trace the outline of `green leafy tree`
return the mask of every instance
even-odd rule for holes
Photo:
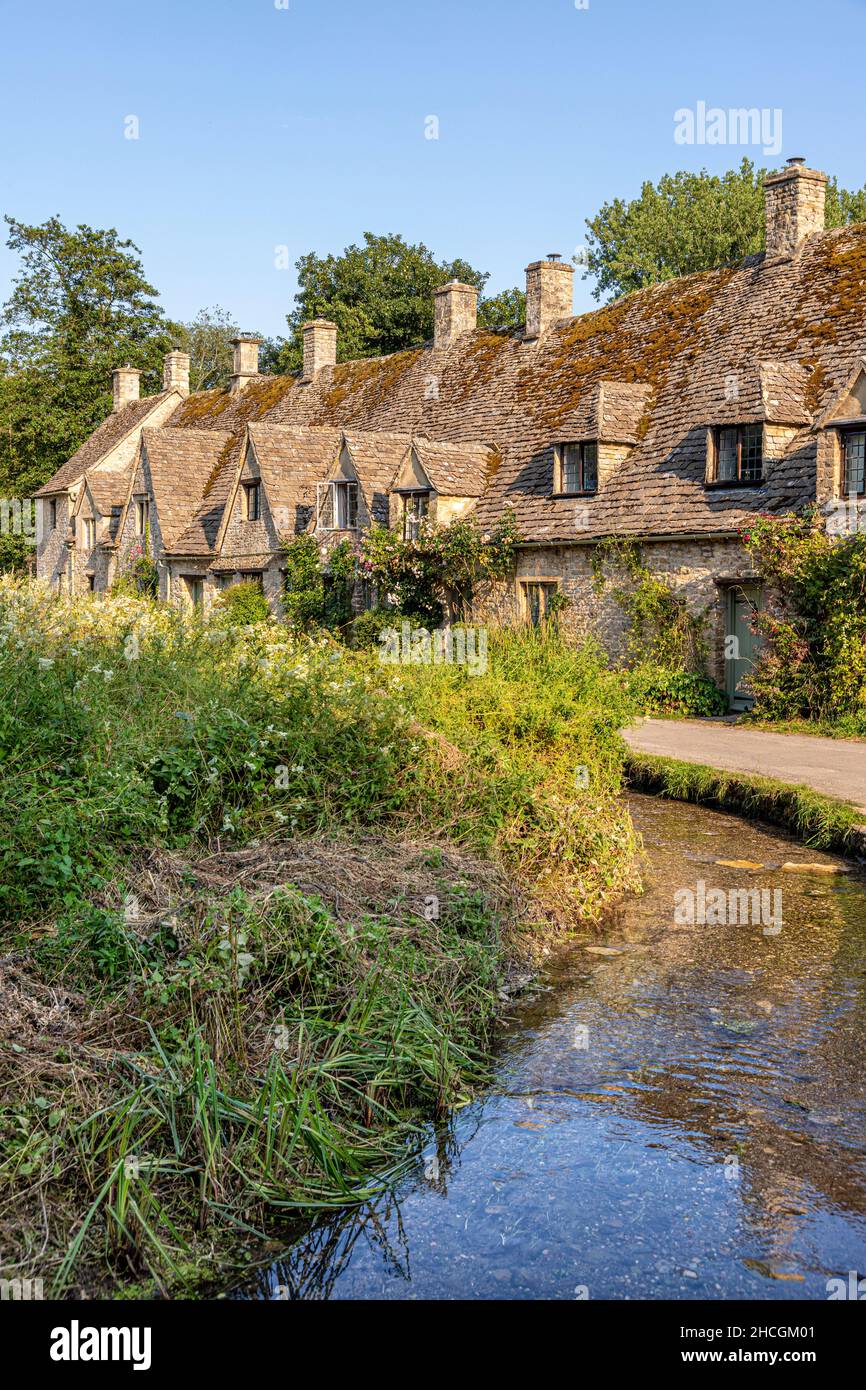
[[[584,278],[595,277],[594,298],[615,297],[694,272],[737,264],[746,256],[759,253],[764,248],[764,214],[763,183],[767,173],[745,158],[739,167],[720,176],[684,171],[664,175],[656,185],[645,181],[639,197],[631,201],[619,198],[607,203],[586,223],[589,231],[586,250],[580,262],[585,266]],[[826,227],[833,227],[866,219],[866,187],[854,193],[840,188],[833,178],[827,188]]]
[[[7,217],[9,248],[21,256],[21,267],[0,318],[4,332],[0,346],[0,493],[24,495],[46,480],[112,409],[111,370],[128,362],[143,371],[142,388],[145,394],[161,390],[161,358],[175,343],[176,326],[168,322],[156,302],[157,292],[144,276],[139,249],[112,229],[105,231],[82,225],[69,231],[56,216],[34,227]]]
[[[295,309],[287,318],[289,333],[279,358],[282,371],[298,370],[302,361],[302,324],[318,315],[334,321],[338,327],[338,353],[340,361],[392,353],[429,340],[433,333],[434,312],[433,291],[453,278],[477,287],[481,293],[489,277],[462,260],[438,261],[424,244],[411,245],[400,234],[378,235],[367,232],[362,245],[352,244],[339,255],[319,256],[311,252],[297,262],[299,285]],[[479,320],[486,324],[514,322],[523,317],[524,297],[517,288],[480,302]]]
[[[193,320],[181,326],[177,346],[190,355],[190,389],[194,392],[227,387],[232,373],[233,357],[232,339],[236,337],[239,330],[232,316],[218,305],[210,309],[202,309]]]

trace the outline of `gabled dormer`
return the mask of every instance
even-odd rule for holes
[[[842,388],[818,419],[817,495],[819,502],[826,503],[844,499],[859,506],[866,496],[866,359],[859,359]]]
[[[646,384],[603,379],[593,385],[582,398],[578,408],[553,446],[552,497],[588,497],[602,489],[609,479],[628,459],[640,441],[647,419],[652,390]]]
[[[709,389],[706,408],[706,486],[712,488],[762,487],[767,481],[776,463],[785,456],[796,437],[812,420],[806,404],[809,374],[800,364],[769,360],[730,367]]]
[[[318,484],[315,529],[319,531],[344,533],[352,537],[365,525],[369,525],[369,512],[363,501],[361,484],[357,467],[345,433],[342,438],[336,459],[327,478]]]

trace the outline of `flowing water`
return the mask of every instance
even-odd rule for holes
[[[866,1274],[866,875],[783,869],[785,862],[841,868],[840,861],[804,848],[787,837],[702,808],[637,796],[629,799],[647,851],[646,893],[625,903],[600,935],[580,940],[556,955],[533,992],[516,1003],[506,1019],[491,1088],[432,1136],[415,1173],[370,1205],[316,1226],[240,1296],[259,1298],[828,1298],[828,1280]],[[688,920],[688,890],[700,901],[700,882],[709,890],[770,890],[758,921],[755,899],[706,914],[711,924]]]

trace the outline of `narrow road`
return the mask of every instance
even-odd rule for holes
[[[783,734],[720,724],[714,722],[649,719],[624,731],[625,741],[637,752],[667,757],[720,769],[768,776],[787,783],[806,785],[817,791],[851,803],[866,810],[866,743],[805,735]]]

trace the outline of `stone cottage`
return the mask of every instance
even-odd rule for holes
[[[139,400],[138,374],[128,366],[114,372],[114,412],[39,493],[37,571],[48,583],[75,591],[102,591],[145,544],[157,563],[163,598],[207,606],[221,587],[252,575],[279,605],[283,546],[306,531],[323,542],[359,535],[373,520],[398,526],[410,537],[426,519],[443,523],[472,512],[487,529],[510,507],[521,538],[514,572],[477,616],[506,621],[539,621],[556,591],[569,600],[560,622],[575,635],[595,630],[615,655],[623,646],[625,619],[619,604],[593,586],[593,554],[607,537],[639,541],[644,561],[706,618],[712,673],[736,701],[751,649],[750,616],[762,596],[739,536],[758,513],[784,513],[816,501],[832,514],[858,515],[866,483],[866,224],[824,231],[825,175],[794,159],[766,183],[767,250],[740,265],[670,281],[575,318],[572,267],[553,256],[528,266],[526,327],[495,330],[476,326],[476,290],[455,282],[436,290],[434,341],[392,356],[337,364],[337,327],[321,318],[304,326],[304,369],[294,377],[268,377],[258,372],[258,340],[237,338],[230,389],[188,394],[188,359],[175,351],[166,360],[163,392]],[[739,638],[739,660],[724,660],[729,635]]]

